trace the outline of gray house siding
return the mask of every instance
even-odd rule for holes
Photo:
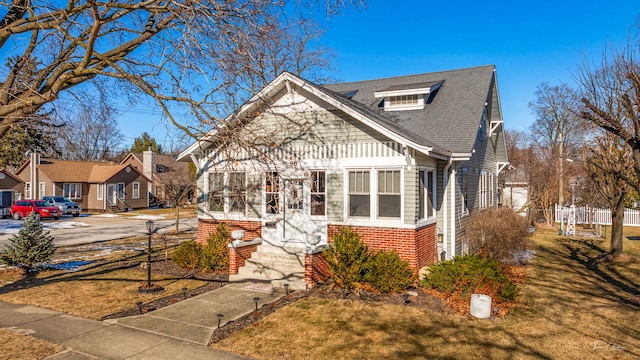
[[[340,222],[344,220],[344,188],[343,173],[336,174],[327,174],[327,219],[332,222]]]

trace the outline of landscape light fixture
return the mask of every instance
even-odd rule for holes
[[[142,314],[143,313],[143,309],[142,304],[144,304],[140,301],[136,302],[136,304],[138,308],[139,314]]]
[[[187,295],[188,288],[182,288],[182,290],[184,297],[185,301],[187,299],[188,293]]]
[[[287,297],[289,294],[289,285],[290,284],[286,283],[282,285],[285,289]]]
[[[406,293],[402,295],[404,302],[404,304],[405,306],[409,304],[410,303],[409,296],[409,295],[410,294]]]
[[[224,315],[222,314],[217,314],[216,317],[217,315],[218,323],[217,328],[220,328],[221,322],[222,318],[223,320]]]
[[[257,312],[258,308],[258,303],[260,299],[260,297],[254,297],[253,299],[255,303],[255,309]]]
[[[152,286],[151,281],[151,254],[152,250],[151,241],[151,237],[155,229],[153,220],[146,220],[146,226],[148,237],[148,246],[147,269],[147,280],[146,285],[138,288],[138,291],[142,293],[154,293],[159,291],[164,290],[161,286]]]

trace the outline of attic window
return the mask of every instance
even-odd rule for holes
[[[417,110],[423,109],[430,95],[436,92],[444,81],[436,81],[434,82],[430,82],[411,84],[407,84],[395,85],[379,91],[374,92],[374,96],[377,98],[384,98],[384,107],[385,111]]]

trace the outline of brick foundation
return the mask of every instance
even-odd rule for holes
[[[227,225],[230,231],[235,230],[245,230],[245,235],[242,241],[249,241],[262,236],[261,232],[262,226],[260,221],[248,221],[228,220],[198,219],[197,243],[205,244],[210,233],[216,231],[218,224],[223,223]]]
[[[310,285],[325,281],[329,278],[330,274],[329,268],[327,263],[322,253],[322,252],[305,254],[304,278],[306,283]]]
[[[251,254],[257,250],[258,244],[253,245],[249,245],[237,248],[231,247],[228,248],[229,254],[229,274],[237,274],[240,267],[244,266],[247,259],[251,258]]]
[[[359,233],[364,243],[374,250],[396,250],[399,255],[403,260],[408,261],[411,268],[416,271],[425,266],[437,261],[436,223],[416,229],[355,226],[350,227]],[[339,225],[328,225],[328,236],[330,241],[335,234],[345,226]]]

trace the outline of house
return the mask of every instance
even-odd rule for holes
[[[149,191],[162,202],[167,202],[171,195],[166,187],[176,184],[191,184],[195,191],[195,181],[191,181],[191,171],[189,168],[189,163],[177,161],[174,155],[164,154],[158,154],[152,151],[145,151],[141,153],[129,153],[120,163],[134,166],[142,170],[145,176],[152,180]],[[193,191],[189,193],[186,200],[191,199]]]
[[[13,202],[20,199],[23,186],[23,181],[5,169],[0,169],[0,218],[10,216],[10,212]]]
[[[221,223],[227,223],[232,229],[243,230],[230,245],[230,279],[270,280],[273,284],[303,280],[307,285],[325,276],[326,265],[315,249],[326,244],[340,228],[348,226],[358,231],[369,246],[375,249],[394,249],[416,270],[442,259],[449,259],[466,251],[464,226],[470,214],[476,210],[497,206],[497,176],[508,164],[495,66],[483,66],[472,68],[321,86],[289,73],[281,74],[235,112],[178,156],[178,160],[195,162],[198,172],[198,238],[201,242]]]
[[[528,206],[529,202],[528,195],[529,191],[528,186],[529,185],[527,173],[521,168],[516,168],[511,166],[503,172],[502,187],[502,192],[500,197],[502,206],[507,206],[523,216],[528,216]]]
[[[60,195],[65,196],[80,204],[83,210],[94,211],[123,211],[148,207],[148,184],[150,180],[136,167],[125,164],[114,164],[107,162],[75,161],[52,159],[41,159],[38,153],[32,153],[27,161],[14,174],[24,182],[24,187],[22,191],[22,199],[39,199],[45,196],[53,196]]]

